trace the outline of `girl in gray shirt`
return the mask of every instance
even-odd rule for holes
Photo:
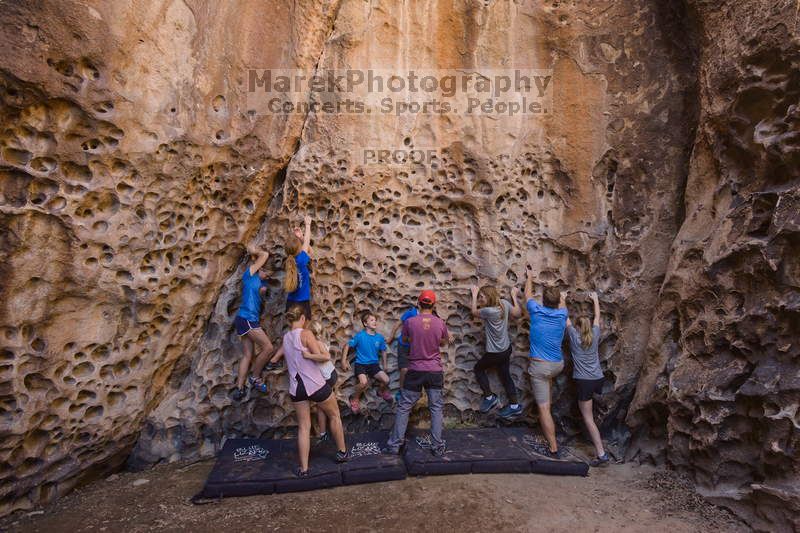
[[[471,288],[472,300],[471,311],[473,316],[483,320],[485,333],[485,353],[475,365],[474,371],[484,396],[480,408],[480,412],[487,413],[499,403],[497,396],[491,390],[487,373],[488,369],[495,368],[506,392],[509,404],[497,413],[504,418],[512,418],[521,414],[522,409],[518,402],[517,391],[510,372],[510,359],[512,347],[508,329],[509,316],[520,316],[521,310],[516,299],[516,294],[512,293],[513,305],[506,300],[500,298],[497,289],[492,286],[476,287]]]
[[[600,364],[598,348],[600,333],[600,310],[598,297],[596,292],[592,292],[591,296],[594,306],[594,317],[591,322],[587,316],[580,317],[577,322],[577,328],[572,325],[571,321],[567,319],[567,331],[574,368],[573,374],[578,390],[578,405],[585,423],[597,452],[597,458],[591,462],[591,466],[604,466],[608,464],[609,458],[604,449],[601,437],[593,416],[592,402],[593,394],[601,394],[604,377]]]

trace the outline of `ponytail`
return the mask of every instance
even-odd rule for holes
[[[593,339],[593,334],[591,321],[586,317],[582,317],[578,319],[578,327],[580,335],[581,344],[584,349],[588,349],[592,345]]]
[[[305,316],[304,311],[302,307],[298,305],[293,305],[286,311],[285,316],[287,323],[291,325],[292,324],[300,320],[300,318]]]
[[[290,236],[286,241],[284,247],[286,255],[284,263],[284,270],[285,274],[283,284],[285,292],[290,293],[298,289],[299,281],[299,273],[297,267],[295,256],[299,253],[302,247],[302,242],[295,236]]]
[[[283,284],[285,292],[290,293],[295,291],[298,286],[298,272],[295,258],[294,256],[290,256],[285,259],[284,267],[285,271],[284,283]]]

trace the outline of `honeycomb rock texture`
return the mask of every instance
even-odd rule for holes
[[[702,46],[698,76],[702,83],[701,110],[684,199],[685,218],[678,233],[653,318],[644,365],[628,419],[637,436],[629,453],[668,461],[693,476],[704,494],[732,507],[758,529],[774,531],[800,530],[800,171],[800,52],[797,33],[799,3],[764,3],[756,1],[698,2],[692,2]]]
[[[730,507],[758,529],[798,528],[800,233],[798,2],[746,0],[480,0],[179,1],[119,2],[48,0],[4,5],[0,17],[0,252],[0,514],[30,508],[114,468],[212,456],[230,436],[291,436],[297,427],[284,372],[266,373],[269,392],[237,404],[229,398],[242,348],[232,326],[246,266],[242,243],[257,242],[270,251],[271,280],[261,322],[275,343],[284,330],[282,280],[283,238],[307,213],[313,217],[313,310],[336,354],[359,327],[358,312],[373,309],[385,336],[423,287],[438,291],[438,309],[456,339],[445,355],[448,422],[494,423],[478,413],[479,388],[471,371],[483,348],[482,324],[469,317],[469,286],[479,281],[496,284],[505,297],[523,283],[527,267],[539,283],[578,290],[569,302],[572,316],[591,312],[585,290],[598,289],[603,310],[600,352],[607,383],[597,416],[613,451],[638,460],[668,463],[690,474],[705,494]],[[268,116],[250,108],[246,88],[248,68],[469,70],[542,68],[552,74],[552,110],[540,116],[307,113]],[[353,389],[352,374],[340,372],[339,397],[346,426],[355,430],[392,425],[392,408],[369,391],[360,417],[344,406]],[[570,365],[554,384],[554,414],[564,437],[581,435]],[[515,378],[527,407],[532,403],[526,372],[527,324],[513,323]],[[420,163],[368,158],[365,150],[420,150],[428,156]],[[394,353],[388,368],[397,388]]]
[[[0,73],[0,278],[0,514],[56,498],[77,484],[123,464],[134,445],[146,414],[158,403],[172,374],[189,363],[186,352],[202,333],[220,289],[241,261],[241,244],[258,231],[276,180],[291,156],[302,128],[303,116],[278,121],[250,115],[236,90],[243,64],[266,61],[289,66],[314,65],[334,12],[313,2],[297,2],[290,10],[282,4],[206,2],[47,2],[3,4],[0,20],[0,47],[4,51]],[[288,43],[280,48],[263,48],[266,38]]]
[[[601,354],[608,384],[599,419],[610,438],[624,448],[629,436],[624,423],[647,345],[651,317],[668,264],[673,238],[680,228],[684,186],[698,117],[695,57],[685,10],[648,2],[394,2],[344,0],[320,56],[319,68],[380,68],[387,63],[417,68],[470,69],[501,63],[553,71],[553,112],[545,117],[319,114],[308,115],[299,146],[254,238],[271,252],[272,286],[262,321],[276,343],[285,327],[282,316],[285,297],[281,290],[284,235],[308,213],[313,219],[313,308],[336,355],[360,325],[357,314],[368,308],[376,312],[385,336],[424,287],[438,291],[438,309],[456,338],[445,357],[446,413],[451,422],[494,423],[477,415],[481,395],[472,370],[483,349],[483,326],[469,316],[469,286],[479,281],[496,284],[507,298],[512,287],[521,288],[529,264],[538,283],[582,290],[570,303],[572,314],[590,312],[585,292],[596,287],[602,294],[604,315]],[[224,284],[207,326],[184,371],[173,373],[161,403],[149,412],[131,461],[137,466],[163,460],[193,459],[214,454],[225,437],[248,435],[279,436],[293,433],[296,423],[283,372],[266,374],[269,393],[235,405],[229,397],[241,348],[231,324],[238,305],[243,264]],[[350,372],[340,378],[340,403],[347,428],[391,427],[393,408],[368,391],[363,415],[353,416],[346,404],[355,384]],[[572,436],[581,431],[570,371],[555,380],[555,408],[562,432]],[[526,374],[528,333],[525,320],[512,325],[515,348],[513,373],[528,406],[532,400]],[[432,150],[431,159],[418,164],[366,159],[364,149]],[[394,353],[389,357],[393,388],[398,386]]]

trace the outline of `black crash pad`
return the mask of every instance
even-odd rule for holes
[[[346,441],[351,458],[347,463],[340,465],[344,485],[359,484],[402,479],[406,478],[406,468],[402,457],[395,455],[387,455],[381,454],[381,449],[385,447],[389,435],[388,431],[376,431],[360,434],[346,435]],[[331,444],[332,453],[336,453]]]
[[[381,431],[345,436],[351,456],[350,462],[338,464],[334,461],[335,447],[332,442],[312,446],[310,458],[310,477],[301,479],[293,475],[297,464],[296,440],[230,439],[224,445],[202,491],[195,497],[193,501],[231,496],[241,496],[302,491],[345,485],[404,479],[406,474],[423,475],[483,473],[533,473],[586,476],[589,467],[586,463],[564,460],[552,460],[542,454],[542,443],[527,428],[446,429],[443,434],[447,449],[444,457],[438,458],[431,454],[429,433],[410,430],[406,447],[402,456],[381,454],[380,450],[385,446],[388,432]]]
[[[485,473],[533,473],[586,476],[588,472],[588,464],[581,462],[549,459],[537,453],[535,447],[531,445],[530,430],[525,428],[488,428],[484,429],[462,429],[444,430],[443,435],[447,450],[443,457],[435,457],[430,450],[430,439],[428,434],[416,431],[409,434],[404,456],[408,473],[412,475],[427,475]]]
[[[389,432],[371,432],[357,435],[346,435],[348,449],[353,456],[349,462],[338,464],[334,461],[335,446],[332,442],[312,446],[309,465],[310,474],[308,478],[296,478],[294,471],[298,464],[296,439],[273,440],[259,439],[230,439],[224,445],[202,491],[195,498],[200,499],[303,491],[352,484],[404,479],[407,473],[401,457],[380,454],[380,450],[385,444]]]

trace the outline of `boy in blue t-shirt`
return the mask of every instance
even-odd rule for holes
[[[387,347],[384,337],[376,331],[377,325],[377,318],[371,312],[365,312],[360,315],[364,329],[356,334],[348,343],[348,351],[343,350],[341,363],[344,370],[349,370],[348,356],[354,351],[356,355],[354,373],[358,381],[354,395],[350,401],[351,410],[356,414],[360,412],[360,399],[368,386],[368,378],[376,378],[380,383],[380,390],[379,395],[386,401],[391,401],[391,396],[388,390],[389,378],[379,363],[379,358],[386,368],[386,351]]]

